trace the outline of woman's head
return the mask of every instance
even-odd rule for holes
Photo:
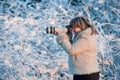
[[[96,29],[92,26],[88,20],[82,17],[77,17],[75,18],[70,21],[70,26],[71,24],[72,28],[80,28],[81,32],[82,31],[88,28],[89,26],[91,28],[92,32],[91,34],[97,34],[97,33]]]

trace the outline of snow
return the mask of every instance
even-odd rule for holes
[[[89,19],[93,24],[96,28],[99,33],[98,45],[99,49],[98,56],[99,67],[101,72],[100,76],[100,80],[119,80],[120,78],[120,23],[120,1],[118,0],[112,0],[106,1],[106,5],[104,0],[86,0],[80,1],[75,5],[68,3],[68,0],[43,0],[40,2],[38,2],[34,0],[0,0],[0,79],[7,80],[72,80],[72,75],[69,74],[67,61],[68,57],[64,50],[56,43],[56,36],[55,36],[51,34],[47,34],[45,30],[47,26],[48,27],[63,27],[69,24],[69,21],[73,18],[77,16],[81,16],[81,15]],[[72,0],[69,1],[72,2]]]

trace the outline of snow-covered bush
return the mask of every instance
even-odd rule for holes
[[[120,78],[120,46],[120,1],[118,0],[108,0],[110,1],[104,0],[76,0],[77,4],[70,4],[75,1],[69,0],[41,0],[41,2],[38,1],[40,0],[0,0],[0,78],[4,80],[72,80],[72,75],[69,74],[68,70],[67,59],[67,55],[56,42],[55,40],[56,36],[50,34],[46,34],[45,32],[45,28],[48,27],[52,26],[57,27],[63,27],[68,24],[71,19],[77,16],[82,16],[86,17],[89,21],[91,21],[98,31],[100,35],[99,36],[98,44],[99,48],[99,56],[98,54],[99,60],[98,58],[99,65],[101,72],[101,79],[99,80],[119,80]]]

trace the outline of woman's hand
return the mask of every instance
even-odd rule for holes
[[[69,30],[66,34],[70,37],[71,34],[73,30],[71,27],[70,32]],[[55,31],[54,35],[58,36],[59,34],[59,32]]]

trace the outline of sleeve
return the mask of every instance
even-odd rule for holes
[[[79,54],[85,51],[86,49],[87,51],[88,46],[88,42],[86,38],[84,37],[83,37],[79,39],[75,42],[71,44],[69,40],[69,36],[68,38],[67,34],[59,34],[56,40],[57,40],[58,44],[62,45],[61,46],[68,54],[73,55]]]

